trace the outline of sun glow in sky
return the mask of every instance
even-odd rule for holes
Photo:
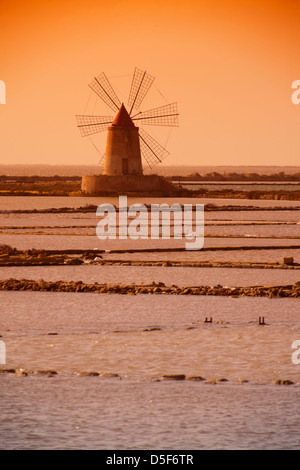
[[[6,104],[0,105],[0,163],[97,164],[99,157],[86,138],[81,137],[76,125],[75,114],[111,114],[111,110],[100,102],[93,102],[88,84],[104,71],[116,90],[126,102],[133,70],[137,67],[155,76],[155,86],[145,101],[143,110],[178,101],[180,126],[167,135],[149,126],[146,130],[163,143],[168,140],[167,147],[171,154],[165,164],[172,165],[300,165],[300,106],[292,103],[292,82],[300,78],[300,61],[298,49],[300,42],[300,2],[293,0],[150,0],[116,0],[112,2],[101,0],[0,0],[0,79],[6,83]]]

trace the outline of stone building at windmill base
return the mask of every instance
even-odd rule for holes
[[[85,195],[114,196],[125,194],[128,195],[170,196],[177,192],[177,188],[171,183],[162,177],[157,175],[143,175],[140,143],[139,128],[135,126],[124,105],[122,104],[113,122],[108,128],[103,173],[102,175],[90,175],[82,176],[81,190]]]

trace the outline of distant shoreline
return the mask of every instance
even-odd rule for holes
[[[229,173],[243,174],[250,173],[257,173],[260,175],[267,175],[284,172],[287,175],[293,175],[300,172],[300,165],[275,166],[265,165],[203,165],[159,165],[153,169],[153,173],[166,177],[175,177],[179,176],[184,177],[197,173],[203,175],[215,172],[223,175]],[[0,175],[17,176],[30,176],[34,175],[43,176],[75,176],[79,177],[90,174],[101,174],[101,168],[99,164],[93,165],[82,164],[72,165],[31,164],[0,164]],[[145,174],[150,174],[151,171],[144,169]]]
[[[205,174],[194,173],[186,176],[165,176],[166,179],[174,183],[174,191],[172,190],[167,194],[154,194],[150,192],[145,194],[135,193],[130,194],[130,196],[138,196],[149,197],[154,196],[195,198],[200,197],[212,198],[245,199],[292,200],[296,201],[300,200],[300,171],[292,175],[282,172],[278,172],[269,174],[247,173],[238,173],[234,172],[221,174],[217,172]],[[0,196],[35,196],[66,197],[70,196],[75,197],[87,197],[91,196],[114,197],[122,194],[116,193],[109,193],[105,192],[91,195],[81,192],[81,176],[37,175],[30,176],[8,175],[3,175],[0,175]],[[244,184],[247,183],[247,190],[237,186],[238,183]],[[285,183],[293,186],[288,189],[280,187]],[[228,188],[222,187],[225,183],[232,184],[233,188]],[[197,184],[204,183],[204,187],[200,188],[192,187]],[[265,184],[268,188],[258,188],[258,183]],[[189,182],[193,182],[189,188],[185,187]]]

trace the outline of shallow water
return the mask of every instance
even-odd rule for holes
[[[123,450],[138,449],[191,449],[299,449],[299,408],[300,388],[240,385],[213,385],[189,382],[139,382],[132,380],[99,379],[95,377],[59,377],[45,378],[37,376],[26,378],[7,377],[2,378],[1,423],[1,448],[12,449],[116,449]],[[6,403],[10,403],[9,409],[2,406]]]
[[[218,191],[227,189],[237,191],[277,191],[299,191],[300,185],[298,182],[266,182],[262,183],[254,182],[220,182],[216,183],[206,182],[184,181],[179,184],[185,189],[194,190],[205,189],[209,191]]]
[[[271,383],[276,378],[290,379],[295,383],[300,382],[300,368],[291,361],[291,344],[300,334],[298,301],[290,299],[219,298],[170,296],[119,296],[111,295],[17,292],[1,292],[0,299],[2,308],[1,333],[7,347],[7,367],[17,367],[34,370],[55,369],[59,374],[52,377],[37,375],[22,377],[1,374],[0,404],[1,414],[0,422],[1,448],[10,449],[292,449],[299,448],[299,409],[300,385],[281,386]],[[199,375],[209,380],[225,378],[229,381],[216,383],[160,380],[162,375],[171,373]],[[120,375],[115,378],[75,376],[80,371],[114,372]],[[203,324],[204,316],[212,316],[221,323]],[[257,326],[258,315],[264,315],[269,325]]]
[[[145,295],[105,295],[80,293],[18,292],[1,291],[0,335],[6,346],[6,363],[2,368],[25,368],[32,372],[43,369],[57,370],[58,374],[50,377],[32,373],[25,377],[0,373],[0,448],[11,449],[297,449],[300,443],[300,416],[299,412],[300,366],[292,363],[292,343],[300,338],[299,299],[241,298],[200,296]],[[285,256],[293,256],[296,262],[300,262],[300,249],[221,250],[227,246],[299,245],[298,240],[290,238],[299,236],[299,211],[224,211],[206,212],[206,234],[224,236],[205,239],[205,247],[220,247],[218,251],[171,252],[103,253],[105,259],[151,260],[281,262]],[[84,265],[76,266],[0,267],[0,278],[59,280],[80,280],[84,282],[135,283],[163,282],[167,285],[223,285],[235,286],[291,284],[299,281],[299,269],[257,269]],[[175,240],[139,241],[99,241],[94,233],[97,219],[94,213],[50,214],[8,214],[1,214],[0,242],[22,249],[90,249],[174,247],[184,243]],[[0,198],[3,210],[61,207],[76,207],[104,202],[103,198]],[[299,207],[299,202],[286,201],[188,200],[180,202],[192,203],[211,202],[215,204],[252,205],[263,207],[286,206]],[[163,374],[200,375],[208,380],[199,382],[160,380]],[[87,371],[118,374],[118,377],[86,377],[75,375]],[[294,385],[285,386],[272,383],[277,379],[289,379]],[[258,325],[258,316],[264,316],[267,326]],[[128,202],[163,202],[149,199]],[[228,238],[223,235],[242,235],[244,238]],[[204,323],[205,318],[211,317],[214,323]],[[271,238],[249,238],[254,235]],[[217,379],[216,384],[206,383]],[[227,382],[217,382],[226,377]]]
[[[152,295],[139,295],[133,296],[35,292],[1,292],[0,296],[3,312],[1,320],[1,334],[7,348],[7,367],[35,369],[53,369],[67,373],[85,370],[100,370],[140,379],[165,374],[183,373],[189,375],[200,375],[208,378],[225,377],[231,381],[241,377],[253,382],[270,382],[277,378],[289,379],[296,382],[300,380],[300,369],[291,362],[291,344],[300,334],[299,303],[297,299],[236,298]],[[264,316],[268,325],[262,327],[257,325],[259,316]],[[205,317],[213,317],[215,324],[204,324]],[[146,331],[150,328],[159,328],[159,330]],[[53,336],[47,333],[58,333]]]
[[[108,202],[118,207],[119,198],[91,197],[34,197],[29,196],[25,197],[19,196],[10,197],[4,196],[0,196],[0,206],[2,211],[7,210],[25,210],[70,207],[76,208],[88,205],[97,205]],[[129,205],[137,203],[149,204],[154,203],[159,204],[166,203],[170,204],[177,202],[184,204],[213,204],[217,206],[226,205],[250,206],[265,207],[300,207],[299,201],[277,200],[260,200],[238,199],[208,198],[166,198],[128,197],[128,201]]]
[[[300,280],[300,271],[291,269],[271,269],[223,268],[170,267],[166,268],[151,266],[94,265],[87,265],[81,266],[46,266],[10,267],[0,268],[1,279],[43,279],[47,281],[65,280],[66,281],[81,281],[85,283],[105,283],[112,284],[116,283],[123,284],[141,283],[148,284],[152,282],[162,282],[168,285],[174,284],[180,286],[205,285],[214,286],[218,284],[225,286],[246,286],[294,284]]]

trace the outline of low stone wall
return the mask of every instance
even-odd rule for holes
[[[107,380],[107,379],[120,380],[132,380],[132,378],[127,375],[123,376],[119,373],[113,372],[90,370],[79,370],[69,373],[63,370],[63,372],[51,369],[33,369],[15,368],[9,367],[11,368],[0,368],[0,374],[8,374],[9,376],[22,377],[38,376],[47,377],[55,377],[61,374],[65,377],[69,375],[81,377],[90,377]],[[191,375],[170,373],[159,376],[152,376],[144,378],[143,380],[152,382],[171,381],[189,381],[201,383],[209,385],[223,385],[227,383],[231,385],[235,383],[240,385],[251,383],[249,380],[241,378],[231,381],[223,376],[219,377],[205,378],[199,375]],[[300,382],[296,382],[296,383],[289,379],[282,379],[278,378],[272,380],[272,383],[276,385],[299,386]],[[259,385],[269,384],[269,382],[260,382]]]
[[[276,262],[268,262],[208,261],[165,260],[149,260],[133,259],[111,258],[113,254],[121,254],[134,253],[140,250],[109,250],[108,254],[106,250],[82,250],[78,249],[60,250],[41,250],[31,249],[22,251],[3,244],[0,248],[0,266],[49,266],[80,265],[84,264],[105,265],[132,266],[190,267],[197,268],[215,268],[268,269],[291,269],[295,270],[300,269],[300,264],[295,262],[293,257],[285,257],[282,263]],[[149,253],[175,251],[184,252],[184,248],[175,250],[161,249],[157,249],[149,250]],[[110,255],[109,259],[102,257]],[[267,247],[253,247],[264,249]],[[225,247],[217,247],[223,250]],[[228,251],[232,247],[227,247]],[[214,252],[214,247],[210,249]]]
[[[87,284],[80,281],[45,281],[42,279],[37,281],[23,279],[19,280],[15,279],[9,279],[7,280],[0,280],[0,290],[19,291],[36,291],[86,293],[109,294],[127,294],[131,295],[142,294],[157,294],[180,295],[203,295],[224,296],[237,297],[244,296],[278,298],[285,297],[296,298],[300,298],[300,281],[292,285],[272,286],[227,287],[219,285],[215,286],[191,286],[179,287],[175,285],[167,286],[162,282],[155,283],[154,281],[150,284],[146,285],[142,284],[141,285],[131,284],[126,285],[118,284]]]

